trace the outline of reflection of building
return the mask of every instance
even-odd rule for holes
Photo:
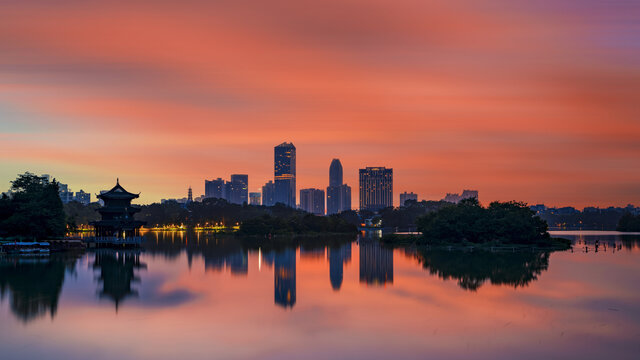
[[[275,185],[273,181],[269,181],[269,182],[265,184],[262,188],[262,205],[267,206],[271,206],[275,205]]]
[[[370,285],[383,285],[387,283],[393,283],[393,251],[390,249],[383,248],[378,241],[366,240],[362,240],[360,243],[359,257],[360,255],[360,281]]]
[[[134,214],[140,211],[140,208],[131,205],[132,200],[139,197],[139,195],[127,192],[118,182],[112,189],[105,193],[98,195],[99,199],[104,201],[104,206],[98,210],[102,217],[102,220],[89,223],[95,227],[95,232],[97,237],[114,237],[123,238],[139,235],[139,228],[147,222],[134,220]]]
[[[330,166],[330,180],[329,185],[327,188],[327,202],[326,206],[328,215],[339,213],[343,211],[351,210],[351,188],[347,185],[343,183],[343,169],[339,159],[333,159]]]
[[[443,201],[454,203],[458,203],[462,200],[472,198],[478,199],[478,191],[476,190],[463,190],[463,194],[453,193],[447,193],[445,197],[444,196]]]
[[[351,253],[351,243],[348,243],[338,247],[333,247],[329,248],[328,252],[330,271],[330,280],[332,288],[336,291],[340,289],[343,281],[343,268],[344,264],[350,261]]]
[[[249,204],[252,205],[261,205],[261,193],[259,192],[252,192],[250,193],[249,194]]]
[[[276,304],[285,307],[294,307],[296,300],[296,253],[295,249],[288,249],[275,254],[274,265],[274,300]]]
[[[274,203],[283,203],[283,204],[290,207],[296,207],[296,147],[291,143],[282,143],[274,148],[274,176],[275,190]]]
[[[307,212],[312,213],[316,215],[324,215],[325,211],[324,196],[324,191],[319,189],[308,188],[310,189],[300,189],[300,205],[301,209]]]
[[[230,255],[226,257],[226,265],[230,271],[231,274],[236,275],[247,275],[248,271],[248,259],[246,251],[241,251]]]
[[[98,279],[102,284],[102,289],[98,290],[100,298],[107,298],[114,302],[117,311],[119,305],[126,297],[133,296],[138,296],[138,291],[132,288],[132,283],[141,281],[136,275],[135,270],[142,268],[146,268],[146,265],[140,262],[140,251],[128,251],[98,250],[95,255],[95,260],[93,264],[93,269],[100,272]]]
[[[384,167],[369,167],[359,170],[359,180],[360,210],[365,210],[376,211],[384,208],[393,206],[393,169],[388,169]]]
[[[413,201],[417,201],[418,199],[418,195],[413,193],[414,192],[408,193],[406,191],[400,194],[400,206],[402,207],[406,205],[405,202],[409,200]]]
[[[300,257],[302,258],[315,259],[324,259],[325,255],[325,248],[323,247],[309,247],[301,246],[300,249]]]

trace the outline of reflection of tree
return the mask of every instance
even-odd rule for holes
[[[48,312],[53,319],[56,313],[59,298],[67,271],[74,271],[78,256],[69,254],[63,255],[53,255],[47,258],[26,258],[20,257],[4,259],[0,263],[0,299],[4,298],[5,292],[10,294],[12,312],[25,323],[34,320]]]
[[[93,266],[94,270],[100,271],[97,279],[102,283],[102,289],[98,291],[101,298],[107,298],[113,301],[117,310],[119,305],[126,297],[138,295],[137,290],[132,288],[132,283],[141,281],[135,274],[135,269],[146,268],[146,265],[140,262],[140,251],[122,250],[123,251],[101,249],[96,251]]]
[[[539,275],[548,268],[550,252],[529,252],[497,253],[486,251],[467,252],[459,251],[428,250],[418,249],[415,256],[431,274],[435,274],[446,280],[451,279],[457,280],[460,287],[467,290],[475,291],[488,280],[493,284],[502,285],[510,285],[514,287],[526,287],[532,281],[536,280]]]

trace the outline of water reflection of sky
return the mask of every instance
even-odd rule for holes
[[[0,285],[4,294],[0,306],[0,344],[3,359],[42,357],[56,359],[83,358],[267,358],[486,358],[634,358],[639,353],[640,319],[640,266],[637,242],[618,251],[589,251],[559,252],[540,257],[466,257],[409,250],[389,250],[367,241],[327,246],[306,245],[299,248],[244,248],[236,243],[219,241],[216,246],[200,245],[195,241],[188,244],[183,240],[160,242],[142,252],[89,252],[76,259],[63,259],[55,264],[43,264],[47,270],[63,271],[62,286],[27,287],[7,282],[10,271],[5,260],[0,271]],[[22,297],[18,304],[22,314],[34,311],[33,316],[20,316],[12,302],[14,296]],[[504,274],[495,271],[495,263],[513,270]],[[473,290],[461,285],[461,280],[472,281]],[[21,268],[22,280],[34,275]],[[51,309],[52,299],[56,298],[55,309]],[[599,243],[618,239],[600,239]]]

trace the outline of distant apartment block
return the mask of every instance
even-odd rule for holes
[[[316,215],[325,215],[325,193],[323,190],[310,188],[308,189],[300,189],[300,205],[301,209],[307,212],[312,213]]]
[[[262,188],[262,205],[267,206],[271,206],[275,205],[275,183],[272,181],[267,182]]]
[[[441,200],[448,202],[454,203],[458,203],[462,200],[472,198],[478,199],[478,191],[476,190],[463,190],[462,194],[454,193],[447,193],[445,197]]]
[[[205,191],[204,198],[216,198],[223,199],[234,204],[244,204],[249,202],[248,193],[248,175],[244,174],[232,174],[230,181],[226,181],[221,178],[219,178],[212,180],[205,180]]]
[[[412,192],[408,193],[406,191],[400,194],[400,205],[401,207],[406,206],[406,201],[410,200],[414,201],[418,201],[418,195]]]
[[[252,205],[261,205],[261,193],[259,192],[250,192],[249,195],[249,204]]]

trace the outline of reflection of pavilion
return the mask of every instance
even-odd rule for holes
[[[97,279],[102,282],[102,288],[99,292],[100,298],[107,298],[114,302],[117,311],[119,305],[126,297],[138,295],[138,291],[132,288],[132,283],[141,281],[135,274],[135,269],[146,268],[146,264],[140,262],[140,251],[97,250],[95,254],[95,260],[93,264],[94,271],[99,269],[100,273]]]
[[[330,271],[330,280],[333,290],[339,290],[342,284],[343,280],[343,265],[350,261],[351,255],[351,243],[348,243],[341,246],[331,247],[328,252]]]
[[[283,251],[275,254],[274,265],[274,299],[276,304],[285,307],[293,307],[296,301],[296,249],[287,249]]]
[[[368,240],[362,240],[360,243],[359,257],[360,255],[360,282],[372,285],[383,285],[387,283],[393,283],[393,250],[384,248],[376,241]]]

